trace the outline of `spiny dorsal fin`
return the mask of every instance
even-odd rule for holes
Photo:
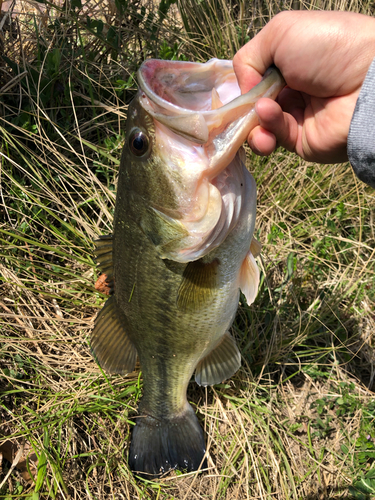
[[[239,368],[241,364],[241,356],[235,341],[228,331],[226,332],[218,346],[217,346],[204,358],[198,363],[196,370],[195,379],[198,384],[204,386],[217,384],[231,377]]]
[[[123,314],[119,313],[115,299],[115,297],[110,297],[98,315],[95,322],[95,326],[91,334],[91,346],[93,354],[102,368],[109,373],[127,374],[133,371],[135,367],[137,355],[136,349],[129,338],[124,328],[124,322],[125,318]]]
[[[96,258],[98,267],[100,268],[101,272],[107,275],[107,282],[109,282],[110,288],[113,288],[113,264],[112,255],[113,239],[112,234],[108,235],[105,235],[94,241],[95,247],[94,251]]]
[[[242,264],[240,272],[240,281],[239,286],[243,294],[244,294],[249,305],[253,303],[256,297],[258,290],[260,276],[259,269],[256,262],[251,250],[249,250]]]
[[[205,263],[199,260],[188,263],[183,273],[183,277],[178,291],[177,302],[177,306],[180,310],[193,312],[198,311],[212,302],[214,297],[214,290],[217,285],[217,269],[219,265],[219,259],[215,259],[209,263]]]

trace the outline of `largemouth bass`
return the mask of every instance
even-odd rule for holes
[[[130,447],[129,467],[143,477],[157,476],[173,468],[191,471],[205,466],[205,440],[197,418],[187,400],[186,389],[195,370],[195,381],[202,386],[217,384],[232,376],[240,368],[241,356],[229,330],[236,313],[241,288],[249,304],[255,299],[259,280],[259,273],[254,257],[260,250],[253,237],[256,211],[256,188],[254,179],[245,167],[245,155],[241,147],[251,129],[258,123],[253,106],[258,98],[264,96],[275,98],[285,84],[277,68],[269,69],[262,81],[248,93],[241,96],[231,62],[213,59],[205,64],[170,61],[149,60],[143,63],[138,73],[139,91],[129,107],[125,140],[119,174],[113,234],[97,240],[97,255],[100,267],[114,286],[114,292],[98,315],[91,338],[92,349],[100,365],[108,372],[126,374],[134,370],[138,354],[143,374],[144,389]]]

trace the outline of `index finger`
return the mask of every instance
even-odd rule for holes
[[[259,83],[263,75],[269,66],[274,63],[272,48],[272,35],[273,31],[269,23],[275,24],[275,17],[251,40],[237,52],[233,59],[233,67],[237,77],[242,93],[249,91],[254,86]],[[277,29],[275,26],[273,29]]]

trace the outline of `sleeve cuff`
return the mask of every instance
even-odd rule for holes
[[[355,108],[351,122],[348,138],[347,149],[349,159],[354,171],[360,180],[375,188],[375,58],[369,69],[361,89]]]

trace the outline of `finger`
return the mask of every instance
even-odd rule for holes
[[[253,152],[260,156],[268,156],[276,149],[277,145],[276,139],[275,135],[261,127],[257,125],[250,133],[248,137],[248,142]]]
[[[285,113],[288,113],[295,117],[298,123],[302,123],[304,110],[310,103],[312,97],[307,94],[294,90],[286,86],[280,93],[277,98],[277,102]]]
[[[271,49],[270,38],[268,34],[270,31],[267,24],[258,34],[237,52],[233,59],[233,66],[242,94],[248,91],[260,81],[262,76],[268,68],[273,62],[273,56]]]
[[[244,63],[241,59],[240,51],[235,56],[233,60],[233,66],[238,82],[242,94],[246,93],[261,81],[262,77],[262,73],[260,73],[255,69],[249,65]]]
[[[284,38],[290,27],[299,20],[299,12],[281,12],[274,16],[259,33],[238,51],[233,60],[233,65],[242,93],[246,92],[261,80],[259,79],[272,64],[276,64],[282,73],[285,66],[288,66],[290,58],[284,58],[285,49],[280,50]]]
[[[283,111],[279,104],[272,100],[271,99],[263,98],[256,103],[255,109],[258,116],[260,126],[275,136],[277,143],[281,146],[290,151],[295,151],[296,143],[298,135],[298,123],[296,118],[290,114]]]

